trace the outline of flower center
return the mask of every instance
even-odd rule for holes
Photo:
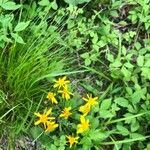
[[[42,123],[43,122],[47,122],[48,121],[48,117],[46,115],[42,115],[40,119]]]

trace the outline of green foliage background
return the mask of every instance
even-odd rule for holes
[[[44,135],[37,137],[42,133],[41,128],[33,127],[34,118],[32,113],[45,107],[44,102],[46,94],[52,87],[50,83],[55,77],[67,74],[74,84],[73,90],[76,91],[75,99],[81,99],[79,92],[83,95],[87,91],[98,96],[100,100],[98,105],[89,117],[93,121],[91,129],[88,133],[83,136],[78,146],[72,148],[86,150],[92,149],[99,150],[104,149],[129,150],[133,149],[146,150],[150,150],[150,144],[149,140],[150,132],[150,81],[150,41],[149,37],[150,31],[150,0],[96,0],[92,1],[88,0],[77,0],[51,1],[47,0],[33,1],[21,1],[0,0],[0,124],[1,128],[0,131],[1,137],[7,138],[7,149],[15,149],[15,140],[19,138],[23,135],[27,135],[34,140],[36,139],[42,145],[42,149],[62,150],[67,149],[66,142],[64,135],[58,137],[54,135]],[[81,87],[84,90],[78,92]]]

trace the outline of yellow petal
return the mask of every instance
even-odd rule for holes
[[[46,112],[46,116],[47,116],[52,112],[52,108],[51,108]]]
[[[37,125],[41,123],[41,121],[39,120],[35,122],[34,125]]]
[[[87,98],[83,97],[82,98],[83,100],[87,102],[89,100]]]
[[[39,113],[34,112],[36,113],[33,114],[39,117],[42,115]]]

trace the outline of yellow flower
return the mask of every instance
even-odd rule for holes
[[[51,121],[53,122],[50,121],[48,122],[47,123],[47,127],[45,131],[46,132],[51,132],[55,130],[58,126],[59,125],[54,122],[56,121]]]
[[[87,93],[87,98],[83,97],[82,99],[85,101],[91,106],[98,104],[98,102],[96,100],[99,98],[97,97],[92,97],[91,93],[90,95],[88,94]]]
[[[73,113],[70,112],[71,108],[72,107],[67,107],[69,108],[64,108],[64,109],[60,115],[60,117],[64,117],[66,119],[70,118],[68,117]]]
[[[79,111],[84,114],[82,115],[85,116],[90,112],[91,108],[91,107],[88,103],[82,106],[80,106]]]
[[[62,98],[67,99],[65,100],[69,100],[71,97],[71,95],[74,95],[72,93],[68,91],[68,89],[67,85],[62,89],[64,90],[57,91],[62,94]]]
[[[73,144],[78,143],[78,141],[79,137],[69,136],[71,135],[67,136],[66,136],[68,140],[69,145],[70,143],[70,148],[71,148]]]
[[[53,81],[57,83],[54,84],[54,88],[58,87],[59,90],[60,88],[65,86],[66,84],[70,83],[70,81],[65,79],[67,78],[65,75],[64,77],[57,79],[59,80],[55,80]]]
[[[81,123],[77,125],[77,129],[78,127],[77,132],[78,133],[82,133],[88,130],[90,125],[89,124],[89,120],[86,120],[84,116],[82,116],[81,115],[80,120]]]
[[[39,116],[39,120],[35,122],[35,125],[37,125],[41,123],[45,124],[44,125],[44,127],[46,127],[46,123],[51,120],[56,119],[53,117],[49,117],[50,113],[51,115],[52,110],[51,107],[48,111],[42,114],[38,113],[40,112],[36,113],[35,111],[34,116],[35,114],[38,118]]]
[[[50,100],[52,101],[50,102],[57,104],[58,103],[55,97],[56,95],[56,94],[52,92],[48,92],[47,98]]]

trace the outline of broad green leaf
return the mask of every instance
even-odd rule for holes
[[[56,150],[65,150],[65,146],[61,146]],[[48,148],[48,150],[49,150],[49,149]]]
[[[137,133],[131,133],[130,135],[132,139],[141,137],[145,137],[141,134]]]
[[[142,67],[144,68],[141,68],[142,72],[141,75],[145,77],[145,78],[150,80],[150,68],[146,67]]]
[[[110,12],[110,15],[114,17],[118,17],[119,16],[117,11],[115,10],[114,10]]]
[[[130,72],[128,68],[127,70],[127,68],[123,66],[121,69],[121,71],[123,74],[126,80],[130,80],[131,74],[131,70]]]
[[[128,100],[122,97],[119,97],[115,99],[115,102],[119,105],[123,107],[128,107],[129,103]]]
[[[76,5],[81,4],[86,2],[90,2],[92,0],[64,0],[65,2],[72,5]]]
[[[114,56],[112,54],[108,53],[107,56],[108,61],[113,62],[114,62]]]
[[[106,119],[106,118],[110,118],[114,116],[109,110],[100,110],[99,113],[100,113],[100,117]]]
[[[22,38],[22,36],[21,38],[18,34],[12,33],[11,32],[11,36],[15,39],[16,42],[21,44],[25,44],[25,43]]]
[[[80,55],[82,56],[80,57],[85,58],[89,58],[89,54],[90,53],[86,52]]]
[[[144,66],[146,67],[150,67],[150,58],[145,62]]]
[[[55,0],[51,3],[51,7],[55,10],[59,9],[58,8],[58,4],[57,6],[56,0]]]
[[[138,130],[140,126],[138,121],[134,120],[133,122],[132,120],[131,127],[131,131],[134,132]]]
[[[39,5],[44,6],[48,6],[50,4],[49,0],[42,0],[38,2]]]
[[[57,150],[57,148],[53,143],[50,148],[52,150]]]
[[[2,3],[1,7],[6,10],[15,10],[21,7],[21,5],[16,5],[16,3],[14,2],[9,1]]]
[[[105,134],[107,133],[100,131],[98,128],[97,130],[93,130],[89,131],[89,135],[91,140],[98,141],[103,140],[107,138],[108,134]]]
[[[122,53],[125,57],[126,55],[126,49],[123,45],[122,47],[121,51],[122,49]]]
[[[99,47],[100,48],[105,46],[106,44],[104,41],[100,40],[97,44]]]
[[[144,96],[146,92],[146,88],[143,88],[143,89],[135,91],[132,95],[131,98],[131,102],[134,104],[141,102],[140,101]]]
[[[92,61],[96,61],[98,56],[97,54],[92,54],[90,57],[90,58]]]
[[[30,21],[26,21],[28,22],[19,22],[15,28],[14,31],[19,32],[17,31],[22,31],[23,30],[29,25]]]
[[[117,68],[122,66],[122,65],[121,61],[116,59],[111,65],[112,66]]]
[[[106,110],[110,108],[111,104],[111,99],[104,99],[101,104],[100,109],[101,110]]]
[[[118,125],[116,126],[120,133],[125,136],[129,134],[129,133],[128,129],[122,126],[122,125]]]
[[[98,118],[95,118],[94,121],[91,117],[92,121],[91,124],[91,128],[95,129],[96,128],[98,127],[100,123]]]
[[[140,56],[142,55],[138,56],[137,61],[137,65],[141,67],[142,65],[143,67],[144,61],[144,56]]]
[[[127,68],[131,69],[135,66],[133,65],[129,62],[127,62],[123,65]]]
[[[141,47],[141,44],[138,42],[135,43],[135,47],[138,51]]]
[[[85,136],[81,139],[80,143],[84,145],[88,145],[88,146],[92,145],[92,142],[90,138],[86,136]]]
[[[91,62],[90,58],[86,58],[85,61],[85,65],[88,66],[92,63]]]

